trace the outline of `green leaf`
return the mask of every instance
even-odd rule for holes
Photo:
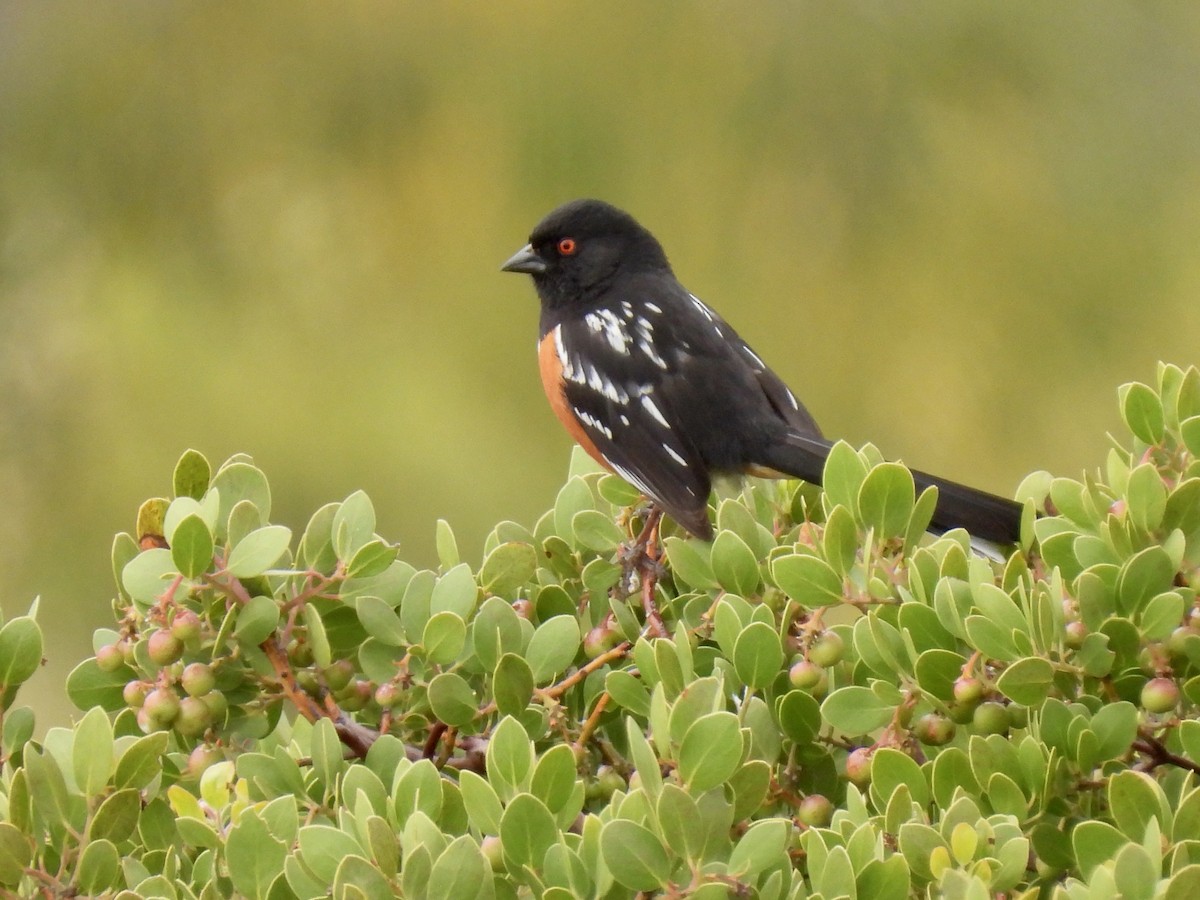
[[[859,490],[857,500],[859,515],[864,525],[873,529],[877,537],[887,538],[904,535],[915,504],[915,489],[912,475],[905,466],[895,463],[883,463],[872,468],[867,474]]]
[[[1114,827],[1106,822],[1092,820],[1079,823],[1071,832],[1072,845],[1079,870],[1085,879],[1090,877],[1092,870],[1112,860],[1123,846],[1129,843],[1129,839]]]
[[[738,842],[729,858],[729,873],[739,877],[753,877],[769,868],[789,865],[787,846],[790,822],[784,819],[774,818],[755,821]]]
[[[571,477],[560,490],[555,502],[554,511],[554,533],[564,539],[574,538],[572,524],[576,515],[581,511],[596,508],[591,489],[582,477]]]
[[[129,597],[146,606],[156,601],[176,572],[174,559],[170,558],[170,552],[158,546],[139,553],[129,561],[121,571],[121,583]]]
[[[534,767],[530,788],[531,793],[543,802],[552,813],[556,813],[563,808],[570,799],[576,783],[576,764],[574,750],[568,744],[558,744],[545,752]]]
[[[783,663],[783,651],[778,634],[773,627],[762,622],[753,622],[742,630],[736,641],[732,660],[739,678],[745,683],[756,689],[764,689],[770,685],[779,674]]]
[[[306,628],[308,644],[312,647],[315,663],[322,668],[326,668],[332,663],[332,653],[324,623],[317,606],[313,604],[305,604],[302,610],[301,616]]]
[[[42,661],[43,639],[41,628],[31,616],[21,616],[9,620],[0,630],[0,686],[6,689],[14,688],[29,679],[37,670]]]
[[[623,819],[615,819],[604,824],[600,837],[600,846],[604,861],[616,881],[624,887],[637,891],[650,891],[667,886],[671,865],[666,851],[657,835],[641,824]]]
[[[748,597],[756,593],[760,580],[758,563],[754,553],[742,538],[732,531],[723,531],[718,533],[712,545],[711,554],[711,565],[718,584],[730,593]]]
[[[405,634],[400,618],[390,604],[380,598],[366,595],[358,598],[355,605],[358,618],[363,628],[369,636],[390,647],[401,647],[406,645]]]
[[[376,527],[376,515],[371,500],[364,491],[358,490],[349,495],[339,506],[331,524],[331,539],[338,559],[349,562],[359,548],[371,541]]]
[[[348,833],[338,828],[322,824],[315,824],[302,827],[298,833],[298,842],[301,860],[323,882],[332,884],[342,860],[349,856],[361,856],[364,851],[358,841]]]
[[[1152,463],[1145,463],[1136,467],[1129,475],[1126,494],[1130,519],[1139,527],[1148,531],[1154,531],[1161,525],[1167,502],[1167,489],[1157,468]]]
[[[528,866],[540,868],[548,849],[559,840],[559,830],[551,813],[539,799],[528,793],[520,793],[505,808],[500,821],[500,836],[504,855],[515,867]]]
[[[347,566],[347,578],[370,578],[381,574],[386,571],[396,559],[398,551],[397,546],[378,539],[369,541],[358,548]]]
[[[1122,418],[1132,434],[1146,444],[1155,445],[1162,441],[1164,433],[1164,415],[1161,400],[1152,388],[1142,383],[1134,382],[1122,385],[1117,389]]]
[[[76,783],[86,796],[95,797],[105,789],[115,768],[114,755],[113,730],[107,714],[102,708],[93,707],[76,726],[72,750],[72,765]]]
[[[257,813],[247,809],[229,831],[225,844],[225,851],[230,879],[235,890],[242,896],[254,898],[266,897],[273,881],[282,871],[288,847],[273,836]]]
[[[76,868],[75,885],[89,896],[100,896],[115,885],[120,869],[120,855],[116,845],[106,839],[90,840],[80,854]],[[7,827],[0,824],[0,828]]]
[[[997,689],[1012,701],[1021,705],[1034,707],[1040,705],[1047,696],[1053,681],[1054,671],[1053,665],[1046,659],[1039,657],[1026,657],[1010,665],[1000,676],[996,684]]]
[[[710,561],[711,548],[700,542],[672,536],[665,539],[664,544],[667,560],[676,579],[697,590],[707,590],[719,587]]]
[[[460,564],[461,558],[457,542],[451,526],[445,519],[438,519],[436,523],[435,536],[435,542],[438,560],[443,571],[448,570]]]
[[[626,670],[614,670],[608,672],[605,677],[605,689],[617,704],[642,718],[648,717],[650,710],[650,695],[641,680]]]
[[[428,699],[435,716],[446,725],[460,727],[469,724],[475,717],[479,702],[468,682],[455,672],[443,672],[433,678],[428,687]]]
[[[128,788],[117,791],[110,795],[101,803],[91,821],[88,833],[91,839],[103,838],[119,844],[129,838],[137,828],[142,810],[141,798],[138,790]]]
[[[213,561],[213,539],[208,526],[198,514],[191,514],[181,520],[174,531],[170,550],[173,562],[183,576],[194,581],[209,569]]]
[[[176,497],[186,496],[198,500],[203,497],[208,488],[211,476],[211,467],[204,455],[193,449],[188,449],[182,454],[175,467],[173,475],[173,490]]]
[[[485,600],[478,610],[472,623],[472,641],[475,653],[485,670],[493,670],[504,653],[521,651],[522,631],[520,617],[508,602],[500,598],[493,597]]]
[[[478,587],[468,565],[464,563],[451,569],[438,579],[430,596],[429,609],[431,614],[447,611],[455,613],[465,621],[469,620],[475,608],[478,597]]]
[[[1155,545],[1146,548],[1127,560],[1121,569],[1117,582],[1117,591],[1119,610],[1126,614],[1138,612],[1147,600],[1172,588],[1175,574],[1175,567],[1166,551],[1161,546]]]
[[[871,794],[883,802],[877,806],[883,807],[896,789],[902,786],[906,787],[913,801],[923,807],[928,806],[931,800],[930,788],[918,763],[906,753],[891,747],[880,747],[873,753],[871,765]]]
[[[567,668],[578,654],[581,638],[577,619],[573,616],[560,615],[549,619],[537,627],[529,643],[525,655],[537,684],[545,684]]]
[[[739,722],[734,714],[724,711],[719,711],[698,718],[688,729],[680,746],[677,759],[679,775],[692,794],[697,795],[724,783],[737,770],[742,758],[742,745]]]
[[[821,714],[824,721],[842,733],[851,736],[866,734],[887,724],[895,713],[895,704],[882,699],[867,687],[855,685],[849,685],[833,690],[821,704]]]
[[[479,582],[485,592],[509,598],[515,598],[518,590],[533,580],[537,566],[536,550],[530,544],[510,542],[501,544],[490,552],[484,562],[479,575]]]
[[[783,695],[778,701],[777,716],[783,734],[797,744],[805,745],[812,741],[818,733],[821,725],[821,717],[819,704],[810,693],[800,690],[792,690]]]
[[[456,661],[465,644],[466,636],[466,625],[461,617],[453,612],[445,611],[433,615],[426,624],[421,643],[430,662],[441,665],[451,665]]]
[[[260,595],[254,597],[239,610],[234,631],[241,643],[248,645],[257,646],[267,639],[278,626],[280,615],[278,603],[271,597]]]
[[[534,677],[528,663],[523,657],[513,653],[505,653],[497,663],[493,677],[493,693],[498,711],[503,715],[519,717],[525,710],[532,698],[535,685]]]
[[[483,896],[485,883],[491,888],[491,869],[478,844],[469,835],[461,835],[450,843],[435,861],[428,879],[427,894],[428,900],[458,900],[462,898]]]
[[[471,825],[483,834],[498,835],[500,820],[503,810],[498,794],[488,781],[470,770],[464,770],[460,773],[459,782],[463,804]]]
[[[625,536],[609,514],[593,509],[585,509],[576,514],[572,519],[572,531],[576,545],[591,550],[603,553],[610,553],[624,541]]]
[[[857,500],[861,486],[867,474],[867,467],[860,454],[844,441],[838,440],[831,449],[825,463],[822,483],[827,501],[831,505],[843,505],[853,513],[857,513]]]
[[[664,784],[660,792],[655,808],[665,844],[694,862],[700,858],[704,842],[704,830],[697,804],[686,791],[674,784]]]
[[[1129,749],[1137,735],[1138,719],[1138,711],[1134,705],[1126,701],[1117,701],[1103,705],[1092,718],[1089,728],[1096,736],[1099,742],[1097,750],[1101,760],[1114,759],[1124,755]]]
[[[1117,827],[1130,841],[1140,842],[1144,837],[1147,823],[1152,819],[1157,819],[1161,830],[1167,831],[1169,820],[1164,808],[1166,804],[1161,789],[1153,779],[1144,773],[1127,769],[1116,774],[1109,780],[1107,793],[1110,812]]]
[[[286,553],[291,540],[291,529],[280,525],[268,525],[250,532],[230,552],[226,568],[232,576],[245,578],[261,575],[277,563]]]
[[[534,754],[533,746],[524,728],[516,718],[505,716],[493,731],[486,752],[486,769],[489,781],[502,797],[511,796],[526,786],[526,781],[533,766]]]
[[[271,495],[268,482],[263,472],[248,462],[238,461],[223,465],[212,479],[209,491],[216,491],[219,497],[220,504],[215,531],[216,538],[221,539],[227,534],[226,526],[234,506],[243,501],[249,501],[257,508],[264,521],[269,520],[271,509]]]
[[[33,846],[30,838],[9,822],[0,822],[0,884],[14,888],[23,878],[25,869],[33,860]]]
[[[771,564],[772,577],[780,589],[803,606],[810,608],[842,604],[844,598],[843,579],[827,562],[815,556],[800,554],[789,554],[776,557]]]

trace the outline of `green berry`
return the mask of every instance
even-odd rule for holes
[[[168,688],[159,687],[149,692],[142,708],[146,713],[149,721],[155,730],[169,728],[174,722],[180,711],[180,701],[176,694]]]
[[[96,652],[95,656],[98,667],[104,672],[111,673],[116,671],[126,664],[122,646],[120,642],[103,645]]]
[[[338,659],[325,669],[323,673],[327,685],[331,691],[336,692],[342,691],[350,684],[355,672],[353,664],[347,659]]]
[[[134,709],[139,709],[143,707],[147,697],[148,688],[144,682],[135,679],[128,682],[123,689],[123,699],[127,706]]]
[[[819,794],[810,794],[802,800],[797,809],[797,817],[804,825],[812,827],[825,827],[831,822],[834,810],[833,804],[825,797]]]
[[[1161,714],[1174,710],[1180,699],[1180,689],[1173,679],[1162,677],[1149,680],[1141,691],[1140,700],[1142,707],[1152,713]]]
[[[160,666],[168,666],[174,663],[183,655],[183,642],[168,630],[160,629],[153,632],[148,639],[148,656],[156,664]]]
[[[188,609],[181,609],[174,616],[171,626],[171,632],[177,639],[186,643],[199,637],[201,632],[201,620],[196,613]]]
[[[928,713],[915,720],[912,731],[920,742],[930,746],[941,746],[952,740],[956,732],[955,723],[945,716],[938,713]]]
[[[181,734],[190,737],[199,737],[211,726],[213,718],[211,710],[205,701],[197,697],[187,696],[179,704],[179,713],[175,720],[174,725]]]
[[[812,663],[826,669],[839,663],[843,657],[844,651],[844,641],[836,632],[826,631],[821,634],[809,648],[807,656]]]
[[[845,771],[847,779],[858,787],[862,788],[867,786],[871,780],[872,747],[861,747],[852,751],[847,757]]]
[[[198,697],[209,693],[215,686],[215,676],[211,667],[205,663],[194,662],[187,665],[183,670],[180,680],[183,689],[189,696]]]
[[[981,704],[975,709],[973,717],[973,726],[981,735],[1006,734],[1012,722],[1006,706],[996,702],[990,701]]]

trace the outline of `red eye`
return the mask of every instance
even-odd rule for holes
[[[577,247],[576,241],[571,238],[563,238],[557,242],[557,249],[560,255],[565,256],[573,255],[576,251]]]

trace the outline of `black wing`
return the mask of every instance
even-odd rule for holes
[[[635,305],[629,302],[568,319],[556,326],[555,348],[563,367],[564,396],[582,427],[615,472],[660,504],[667,513],[691,533],[708,540],[713,534],[707,513],[707,499],[712,485],[704,462],[676,425],[671,409],[661,399],[671,393],[671,383],[680,377],[676,349],[663,342],[654,330],[661,308],[653,303]]]

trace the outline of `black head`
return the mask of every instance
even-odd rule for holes
[[[525,273],[532,276],[542,302],[551,307],[587,302],[602,293],[619,273],[645,271],[671,271],[664,252],[658,241],[630,215],[602,201],[590,199],[570,201],[552,211],[534,228],[528,244],[502,265],[502,271]]]

